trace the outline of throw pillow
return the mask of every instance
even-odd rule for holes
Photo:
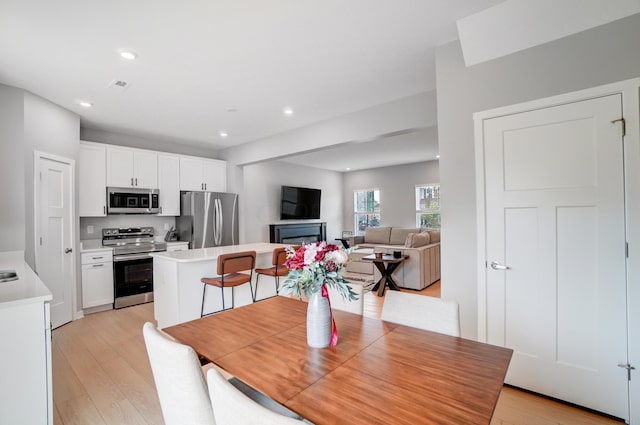
[[[389,239],[391,228],[389,227],[380,227],[376,228],[370,227],[365,230],[365,243],[372,244],[389,244]]]
[[[413,248],[422,246],[430,244],[430,237],[429,233],[410,233],[407,237],[405,241],[405,247],[409,248]]]
[[[429,232],[431,243],[435,243],[440,242],[440,231],[429,231]]]
[[[413,233],[419,233],[421,229],[417,228],[399,228],[393,227],[390,234],[389,243],[391,245],[401,245],[405,243],[407,238],[408,234]]]

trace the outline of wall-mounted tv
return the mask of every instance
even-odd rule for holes
[[[281,202],[280,219],[284,220],[291,219],[320,219],[320,212],[321,190],[317,189],[306,188],[286,186],[282,186],[281,195]]]

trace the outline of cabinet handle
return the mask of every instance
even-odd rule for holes
[[[204,183],[201,183],[201,190],[204,190]]]
[[[92,257],[92,259],[95,259],[93,260],[98,259],[102,259],[105,257],[101,256],[99,257]]]
[[[103,206],[103,214],[106,214],[106,206]]]
[[[105,265],[103,264],[96,264],[92,265],[92,267],[102,267]]]
[[[138,184],[138,180],[139,179],[135,178],[135,185],[137,188]]]
[[[160,214],[162,214],[162,206],[160,206]]]
[[[131,181],[131,186],[134,186],[134,179],[132,176]]]
[[[208,184],[204,183],[204,189],[207,190],[207,185]]]

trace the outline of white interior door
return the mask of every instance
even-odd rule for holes
[[[623,116],[621,94],[616,94],[577,102],[488,119],[483,123],[486,221],[486,332],[487,342],[515,349],[507,377],[507,383],[584,406],[628,420],[629,405],[627,372],[617,365],[627,363],[625,213],[622,124],[611,122]]]
[[[36,270],[40,278],[53,294],[53,298],[51,302],[51,321],[54,328],[71,321],[73,317],[75,279],[73,245],[73,207],[72,203],[73,185],[73,161],[60,158],[46,156],[46,154],[36,154],[36,167],[35,186],[36,200],[35,204],[36,230]]]

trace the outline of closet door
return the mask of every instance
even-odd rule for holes
[[[627,371],[617,365],[627,363],[626,282],[624,164],[621,122],[614,122],[622,116],[622,94],[606,96],[483,120],[484,187],[486,243],[486,342],[515,349],[507,377],[507,383],[627,419],[629,406]]]

